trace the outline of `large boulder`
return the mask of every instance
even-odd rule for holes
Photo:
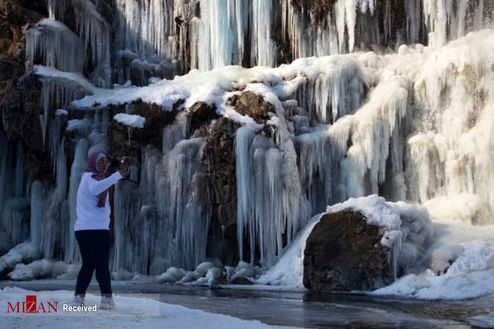
[[[370,290],[392,281],[393,277],[392,270],[388,261],[389,248],[384,247],[380,242],[383,236],[378,227],[367,223],[363,214],[349,209],[324,215],[308,237],[304,254],[304,273],[303,282],[305,287],[317,291],[329,291]]]

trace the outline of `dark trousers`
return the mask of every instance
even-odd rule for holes
[[[109,257],[110,239],[109,230],[82,230],[74,232],[78,242],[83,264],[78,275],[77,280],[75,294],[85,294],[86,291],[91,281],[94,270],[96,270],[96,278],[99,284],[101,295],[112,295],[110,272],[109,274]]]

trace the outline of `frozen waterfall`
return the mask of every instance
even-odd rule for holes
[[[368,0],[342,0],[325,2],[328,7],[319,8],[288,0],[265,1],[255,0],[116,0],[111,7],[103,0],[48,1],[48,16],[26,31],[26,68],[39,84],[39,90],[28,95],[35,108],[40,148],[47,152],[51,172],[32,177],[29,164],[36,155],[15,132],[20,124],[15,114],[2,107],[0,170],[0,272],[11,270],[20,263],[46,258],[73,264],[79,261],[72,229],[75,218],[76,193],[87,155],[94,150],[108,151],[115,163],[123,153],[133,160],[133,180],[122,181],[111,191],[113,235],[111,270],[127,279],[136,273],[156,275],[173,266],[190,269],[213,257],[208,250],[208,243],[227,244],[235,260],[271,267],[285,254],[311,217],[346,199],[377,194],[392,202],[406,201],[425,205],[434,220],[455,219],[470,224],[492,224],[494,204],[494,125],[492,109],[494,102],[494,57],[493,4],[488,1],[439,1],[417,0],[387,2]],[[216,178],[204,159],[214,155],[217,162],[231,170],[228,186],[207,185]],[[397,246],[394,254],[414,261],[413,251],[419,239]],[[243,113],[232,100],[249,93],[259,96]],[[140,127],[113,119],[118,115],[139,115],[143,123]],[[210,135],[217,135],[218,155],[205,152]],[[231,126],[213,129],[220,116],[227,119]],[[222,193],[232,195],[227,204],[220,203]],[[218,227],[217,236],[210,233],[212,222]]]

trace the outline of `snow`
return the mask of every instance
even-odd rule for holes
[[[135,128],[144,128],[145,122],[145,118],[139,115],[134,115],[123,113],[118,113],[112,118],[116,121],[124,125]]]
[[[314,110],[326,121],[326,107],[331,109],[333,118],[339,117],[356,109],[360,102],[359,94],[362,88],[362,80],[359,67],[352,58],[341,56],[304,59],[296,61],[290,65],[283,65],[275,69],[263,67],[256,67],[249,69],[236,66],[229,66],[207,72],[192,70],[186,75],[176,77],[172,80],[162,80],[151,85],[139,88],[122,86],[117,89],[106,90],[102,89],[94,90],[92,95],[76,101],[72,103],[75,107],[84,108],[95,106],[104,107],[110,105],[118,105],[132,102],[138,99],[148,103],[156,104],[167,110],[171,110],[174,103],[181,99],[186,100],[185,107],[190,107],[196,102],[202,101],[208,104],[215,104],[219,113],[241,123],[254,123],[237,114],[231,112],[225,102],[231,95],[230,90],[240,89],[248,85],[255,91],[255,87],[248,83],[256,81],[270,87],[277,98],[286,98],[294,95],[298,88],[307,83],[307,77],[317,80],[316,84],[308,88],[309,94],[306,102],[310,105],[313,98],[317,104]],[[292,106],[295,99],[286,104]],[[330,89],[329,94],[325,89]]]
[[[494,293],[494,243],[494,225],[474,226],[449,216],[450,212],[446,207],[442,212],[431,213],[435,232],[433,242],[428,251],[431,256],[431,263],[429,269],[419,273],[404,276],[391,285],[375,291],[372,294],[381,295],[397,295],[423,299],[460,299],[475,298]]]
[[[163,273],[157,277],[157,281],[160,282],[176,282],[180,280],[186,275],[186,271],[183,269],[179,269],[175,267],[170,267]]]
[[[494,326],[494,312],[490,312],[489,314],[485,315],[481,315],[469,318],[468,320],[469,324],[479,328],[493,328]]]
[[[60,71],[54,68],[46,66],[38,65],[34,65],[34,73],[41,77],[55,79],[62,81],[66,83],[72,83],[82,88],[89,93],[96,93],[98,89],[95,87],[83,77],[79,74],[68,72]]]
[[[8,268],[13,267],[25,260],[31,259],[39,257],[39,252],[34,244],[29,242],[25,242],[20,244],[9,250],[9,252],[4,255],[0,258],[0,272],[1,272]]]
[[[10,328],[25,328],[34,326],[56,328],[98,328],[121,327],[188,329],[210,329],[236,328],[241,329],[282,328],[267,325],[258,321],[247,321],[224,315],[208,313],[179,306],[167,304],[147,298],[118,295],[113,296],[117,307],[113,310],[99,310],[99,297],[91,294],[86,294],[86,305],[90,306],[97,305],[97,312],[73,312],[63,311],[63,304],[71,304],[74,292],[64,291],[31,291],[18,288],[11,288],[7,287],[0,290],[0,304],[5,305],[9,302],[25,301],[26,295],[37,295],[37,302],[58,302],[58,312],[50,314],[37,314],[33,315],[12,313],[8,314],[3,313],[1,325]]]
[[[218,283],[218,279],[222,276],[223,270],[210,261],[206,261],[198,265],[194,271],[187,271],[173,267],[168,268],[167,271],[158,276],[156,279],[159,282],[176,282],[177,284],[190,285],[202,286],[206,286],[210,287]]]
[[[451,196],[444,196],[429,200],[423,203],[428,210],[432,217],[453,220],[457,220],[465,222],[470,222],[473,224],[484,224],[489,222],[492,217],[492,213],[487,206],[478,195],[465,193]]]
[[[45,259],[32,262],[28,264],[17,264],[14,270],[8,274],[9,278],[13,280],[32,280],[36,279],[56,277],[63,278],[75,278],[79,270],[79,266],[67,264],[61,261],[56,261]]]
[[[276,264],[260,277],[255,282],[262,285],[282,286],[285,289],[304,288],[303,281],[303,263],[306,241],[312,230],[319,220],[322,215],[317,215],[311,219],[311,220],[295,239]]]

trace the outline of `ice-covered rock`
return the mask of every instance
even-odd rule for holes
[[[174,267],[170,267],[163,273],[157,277],[157,281],[160,282],[169,282],[171,283],[179,281],[186,275],[186,271],[185,270]]]
[[[430,259],[424,254],[432,240],[433,229],[427,213],[424,208],[408,204],[386,202],[383,198],[374,195],[350,200],[327,208],[327,217],[335,216],[331,222],[331,229],[321,229],[321,235],[330,236],[335,235],[332,239],[324,238],[308,248],[306,244],[314,227],[325,214],[315,216],[297,236],[293,243],[275,265],[256,280],[257,283],[298,288],[304,287],[303,280],[305,268],[304,262],[310,263],[314,268],[314,273],[318,269],[325,275],[331,272],[335,280],[326,280],[326,289],[336,289],[338,285],[349,284],[346,289],[372,289],[381,285],[386,282],[392,282],[396,276],[426,268]],[[352,270],[355,276],[352,281],[345,276],[353,273],[348,269],[344,270],[336,268],[332,272],[329,265],[334,259],[341,259],[340,266],[347,268],[352,264],[356,265]],[[338,219],[333,213],[346,214],[348,218],[353,218],[352,225]],[[314,256],[311,260],[304,258],[304,251]],[[334,251],[337,245],[340,245],[340,253]],[[369,274],[370,268],[375,271],[374,277]],[[335,245],[330,249],[329,244]],[[321,247],[328,244],[327,248]],[[319,255],[315,250],[320,250]],[[332,252],[336,253],[329,257]]]
[[[397,276],[417,268],[424,268],[426,260],[424,254],[432,240],[432,227],[428,214],[423,208],[401,203],[387,203],[376,195],[362,198],[351,199],[343,203],[328,207],[327,214],[323,215],[310,234],[307,239],[304,255],[304,286],[316,290],[371,290],[392,282]]]
[[[0,275],[4,276],[20,263],[24,261],[27,262],[31,261],[39,257],[39,251],[37,247],[33,244],[28,242],[23,243],[18,245],[11,249],[4,255],[0,259]]]
[[[323,215],[308,237],[304,254],[304,286],[309,289],[317,291],[354,290],[371,290],[390,283],[393,278],[392,269],[389,265],[387,254],[387,248],[378,242],[382,237],[377,226],[368,224],[361,213],[348,209]]]
[[[18,264],[13,271],[9,273],[9,279],[18,281],[48,278],[55,278],[59,277],[75,279],[79,268],[80,267],[76,265],[72,265],[59,261],[55,261],[47,259],[42,259],[26,264]]]

